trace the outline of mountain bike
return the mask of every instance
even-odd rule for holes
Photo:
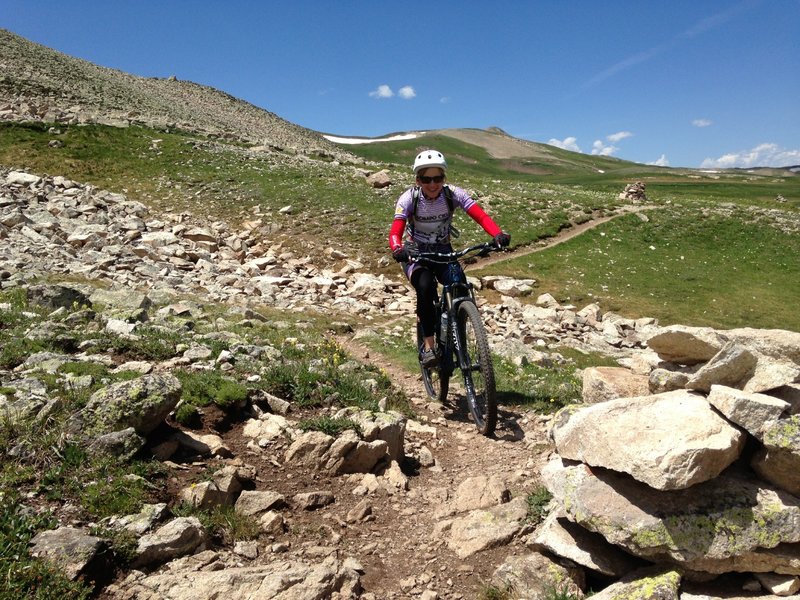
[[[421,366],[422,378],[427,394],[433,399],[446,404],[451,376],[457,367],[463,378],[468,407],[479,432],[488,437],[495,431],[497,419],[496,393],[494,371],[485,329],[476,304],[473,285],[468,282],[458,261],[468,255],[482,256],[500,249],[492,243],[484,243],[449,253],[425,252],[411,252],[413,262],[447,264],[447,277],[436,302],[437,320],[438,326],[434,334],[439,361],[437,365],[432,367]],[[417,345],[420,352],[423,347],[423,334],[419,322],[417,328]]]

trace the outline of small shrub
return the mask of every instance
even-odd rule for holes
[[[513,600],[513,589],[509,584],[502,587],[492,584],[484,584],[481,588],[478,595],[478,600]]]
[[[199,420],[199,411],[195,405],[188,403],[183,403],[175,410],[175,420],[180,424],[187,427],[192,427],[197,425]]]
[[[343,418],[334,418],[327,416],[321,416],[319,417],[302,420],[298,423],[298,428],[305,432],[308,431],[320,431],[334,437],[349,429],[354,430],[361,437],[362,432],[359,424],[349,419]]]
[[[137,557],[138,537],[136,533],[123,529],[117,529],[101,527],[90,528],[91,534],[101,538],[110,540],[110,546],[117,560],[124,565],[129,563]]]
[[[526,499],[528,508],[527,513],[527,520],[535,525],[541,523],[544,519],[547,513],[547,506],[552,499],[552,495],[545,487],[541,486],[532,493],[528,495]]]
[[[544,600],[581,600],[582,596],[576,594],[571,591],[569,584],[565,582],[549,584],[545,587],[544,594]]]
[[[190,371],[180,370],[175,373],[183,388],[182,396],[183,402],[196,406],[206,406],[213,402],[222,408],[229,408],[243,403],[247,399],[248,391],[245,386],[224,376],[221,372],[216,370],[208,371]]]
[[[260,533],[260,525],[254,517],[237,513],[233,506],[218,506],[211,510],[203,510],[189,503],[183,502],[172,509],[173,514],[177,517],[185,517],[194,516],[200,521],[202,526],[210,535],[219,539],[224,543],[231,544],[236,541],[256,539]]]
[[[262,377],[262,385],[267,392],[274,395],[296,403],[301,406],[312,406],[319,405],[325,397],[321,393],[321,386],[326,382],[323,374],[311,371],[308,364],[295,362],[288,364],[273,364]]]
[[[183,341],[182,336],[179,332],[153,327],[141,327],[131,336],[118,336],[105,332],[98,338],[94,338],[95,344],[91,350],[96,353],[112,350],[117,354],[136,360],[162,361],[175,357],[177,345]]]

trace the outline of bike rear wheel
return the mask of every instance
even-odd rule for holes
[[[445,403],[449,389],[449,374],[443,363],[444,357],[440,357],[440,364],[434,367],[425,367],[420,365],[423,383],[427,393],[431,399],[435,400],[441,403]],[[419,353],[423,349],[424,343],[424,338],[420,324],[418,322],[417,327],[417,348]],[[436,335],[436,347],[439,347],[438,332]]]
[[[459,364],[464,380],[468,405],[476,427],[481,434],[489,436],[494,432],[497,420],[497,409],[494,371],[488,342],[484,326],[477,308],[473,302],[464,302],[459,305],[457,315],[457,334],[460,338],[460,349]]]

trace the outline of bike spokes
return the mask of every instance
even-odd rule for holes
[[[497,416],[494,373],[485,331],[477,309],[473,303],[465,302],[459,306],[457,327],[461,343],[460,361],[468,405],[478,430],[485,435],[491,435],[495,429]]]

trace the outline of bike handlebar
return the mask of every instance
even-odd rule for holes
[[[417,262],[422,261],[440,263],[444,264],[453,262],[472,252],[479,251],[478,255],[484,255],[491,252],[504,250],[492,242],[486,242],[448,253],[430,252],[416,252],[409,249],[410,262]]]

